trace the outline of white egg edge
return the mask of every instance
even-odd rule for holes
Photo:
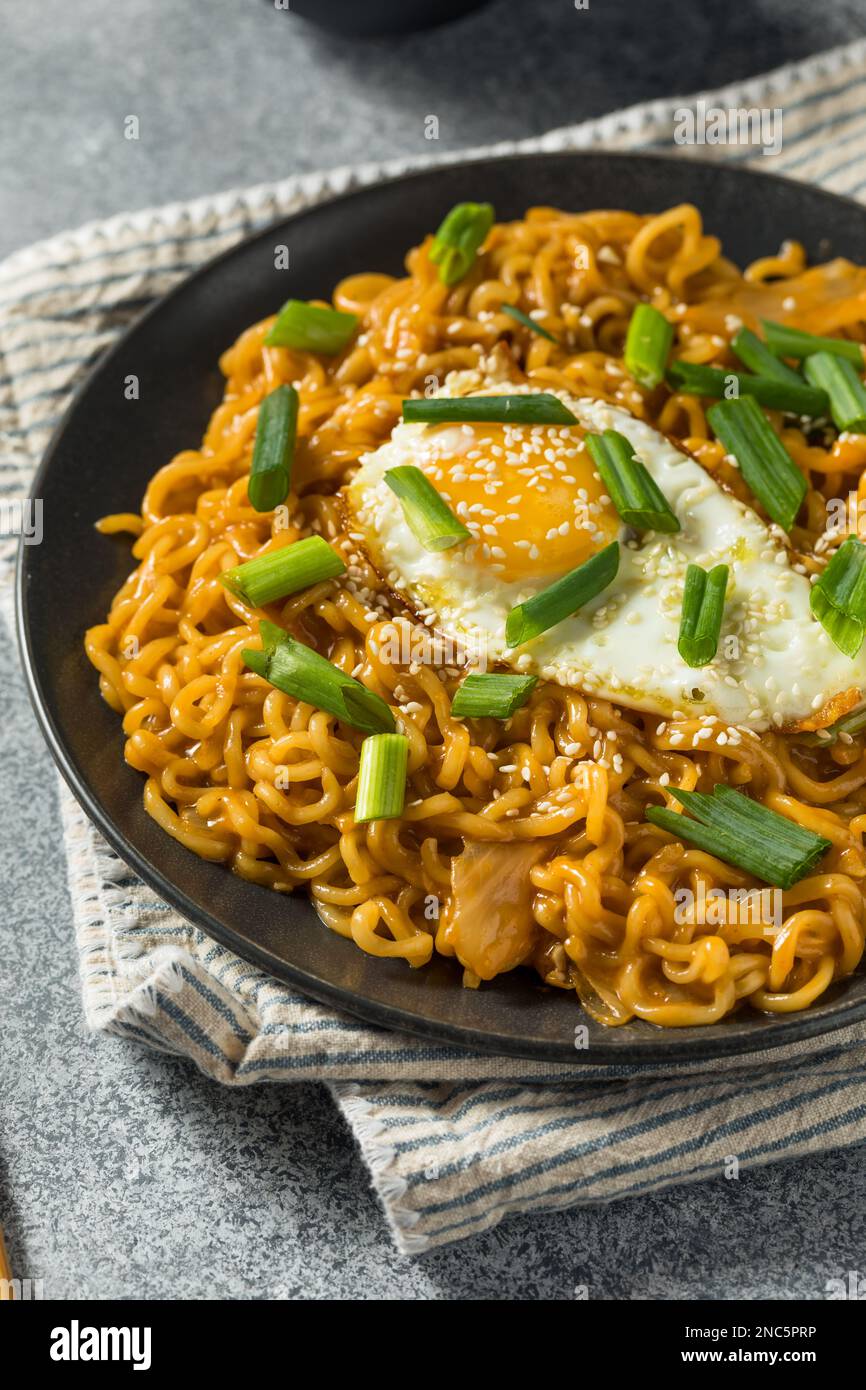
[[[400,503],[383,478],[386,469],[411,460],[425,425],[399,423],[386,444],[364,457],[346,492],[361,528],[377,537],[384,580],[441,632],[473,653],[476,663],[506,661],[512,668],[633,707],[669,716],[677,712],[708,715],[757,731],[808,721],[839,693],[866,686],[866,651],[852,660],[839,651],[809,609],[809,577],[794,570],[780,534],[775,537],[756,513],[718,486],[704,469],[651,426],[607,402],[556,392],[586,430],[616,429],[627,438],[669,502],[683,529],[674,536],[646,535],[638,549],[622,544],[619,571],[612,586],[574,615],[515,653],[505,646],[505,620],[510,609],[538,590],[527,584],[505,583],[477,594],[478,569],[463,562],[456,549],[435,553],[423,551],[406,523]],[[698,670],[688,667],[676,652],[685,568],[690,561],[706,568],[726,562],[731,571],[719,650],[713,662]],[[638,639],[646,659],[635,660]]]

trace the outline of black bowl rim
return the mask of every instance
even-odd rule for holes
[[[609,1048],[594,1042],[590,1056],[553,1054],[548,1042],[427,1019],[396,1005],[367,1000],[346,987],[315,976],[238,937],[213,914],[193,902],[179,885],[167,877],[119,830],[74,765],[45,698],[30,633],[27,579],[30,551],[21,538],[16,569],[16,630],[28,694],[42,733],[61,775],[81,807],[119,857],[187,920],[239,956],[299,988],[312,999],[379,1026],[446,1043],[458,1049],[556,1064],[559,1077],[566,1076],[569,1063],[576,1079],[583,1064],[654,1068],[752,1055],[826,1034],[866,1019],[866,997],[847,1001],[843,995],[825,1006],[768,1019],[766,1030],[742,1035],[717,1024],[693,1028],[642,1031],[634,1044]],[[516,151],[466,158],[443,158],[432,165],[364,183],[269,222],[193,270],[134,319],[96,359],[76,387],[51,437],[31,483],[32,496],[39,495],[72,416],[96,377],[125,351],[128,340],[170,301],[213,274],[235,255],[273,234],[275,228],[313,219],[321,207],[347,204],[384,186],[413,186],[442,171],[458,168],[479,169],[540,159],[576,161],[588,156],[622,164],[649,164],[672,175],[681,174],[684,162],[732,172],[759,188],[768,182],[807,191],[866,218],[866,207],[845,196],[769,171],[641,151],[610,151],[595,147],[585,149]]]

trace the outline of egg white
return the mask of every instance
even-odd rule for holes
[[[839,651],[809,610],[809,577],[794,570],[784,544],[753,511],[721,488],[706,471],[652,427],[611,404],[556,392],[586,430],[616,429],[628,439],[676,514],[682,529],[674,535],[646,534],[638,541],[622,527],[619,571],[611,586],[579,611],[521,648],[509,650],[504,636],[508,611],[552,582],[549,573],[539,584],[506,582],[489,568],[467,560],[464,546],[432,554],[422,549],[405,521],[401,505],[384,480],[386,469],[417,462],[423,451],[425,425],[398,423],[389,441],[363,459],[345,494],[372,560],[383,577],[429,625],[469,652],[475,664],[499,664],[658,715],[709,716],[754,730],[829,723],[840,713],[838,697],[845,692],[844,708],[851,707],[866,684],[866,649],[852,660]],[[706,667],[691,669],[676,650],[687,564],[729,565],[730,575],[721,636],[716,658]],[[473,447],[472,433],[455,424],[441,442],[456,457]]]

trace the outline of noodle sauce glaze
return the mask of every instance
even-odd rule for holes
[[[308,891],[325,925],[370,954],[422,966],[437,952],[454,958],[468,987],[525,965],[611,1026],[638,1017],[667,1027],[712,1023],[747,1005],[771,1013],[802,1010],[858,965],[864,946],[866,752],[856,713],[866,687],[866,658],[856,594],[823,578],[849,536],[828,524],[835,500],[865,494],[866,434],[833,423],[841,386],[789,353],[777,357],[795,408],[753,405],[792,469],[795,502],[787,525],[723,437],[722,395],[687,389],[689,369],[748,374],[731,343],[769,323],[841,342],[862,379],[866,270],[842,260],[809,269],[797,243],[739,272],[689,204],[655,216],[532,208],[520,222],[489,225],[466,203],[406,259],[406,275],[357,274],[335,286],[332,305],[302,306],[291,343],[286,312],[250,327],[220,359],[227,386],[199,449],[181,452],[154,475],[138,512],[103,519],[103,532],[130,531],[136,567],[85,644],[104,697],[122,718],[126,760],[145,775],[144,805],[169,836],[265,888]],[[411,402],[476,402],[483,397],[554,400],[571,424],[403,420]],[[639,305],[663,319],[681,379],[638,380],[625,343]],[[612,432],[626,478],[660,495],[662,532],[630,521],[593,460]],[[316,536],[329,552],[322,572],[317,546],[286,561],[307,581],[269,597],[288,549]],[[493,704],[460,706],[467,670],[501,676]],[[428,501],[414,509],[386,478],[394,468]],[[830,402],[820,417],[796,410],[810,389]],[[689,570],[707,590],[687,623]],[[761,817],[750,835],[737,828],[741,815]],[[418,542],[422,522],[441,539]]]

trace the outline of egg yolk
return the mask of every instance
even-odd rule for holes
[[[578,427],[462,424],[426,427],[416,462],[474,537],[463,552],[466,559],[493,572],[506,581],[558,577],[572,570],[616,538],[621,524],[584,442],[584,431]]]

